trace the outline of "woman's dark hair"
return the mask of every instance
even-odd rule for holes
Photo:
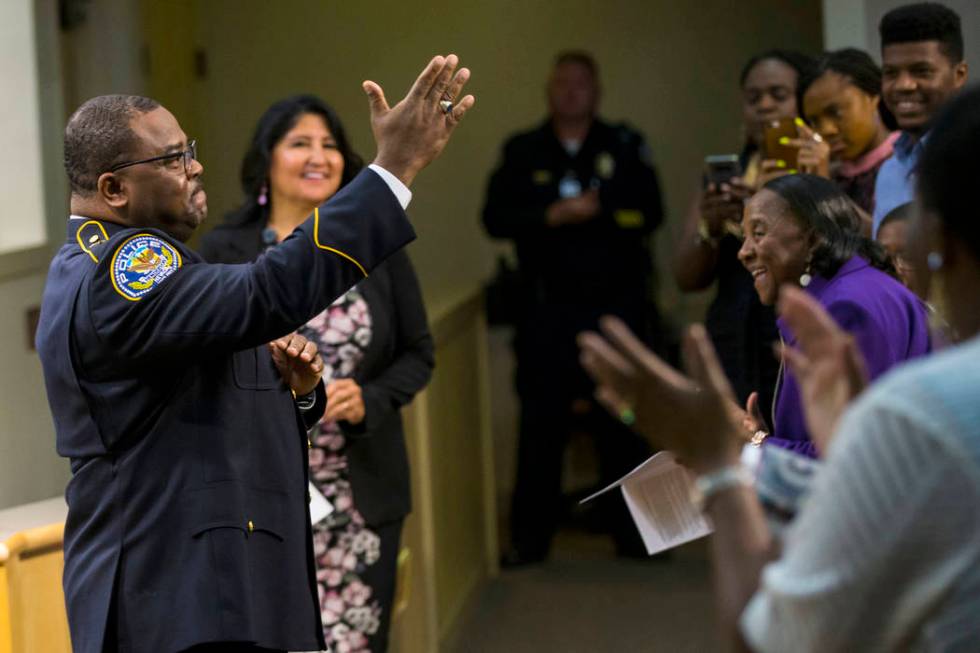
[[[870,96],[881,96],[882,70],[867,52],[854,48],[845,48],[824,53],[817,61],[816,65],[809,75],[802,77],[797,89],[797,101],[802,113],[804,93],[819,78],[826,73],[833,72],[844,76],[858,89]],[[897,129],[897,122],[882,100],[878,105],[879,114],[885,126],[892,130]]]
[[[918,190],[924,208],[935,212],[949,234],[963,241],[980,260],[980,221],[977,214],[976,189],[980,174],[980,86],[975,85],[961,93],[941,110],[935,122],[918,164]]]
[[[797,80],[796,85],[798,90],[801,81],[811,75],[815,65],[815,60],[810,56],[797,51],[778,49],[772,49],[754,55],[744,64],[739,77],[739,88],[744,88],[748,76],[754,67],[764,61],[773,60],[778,61],[792,68],[797,73]],[[755,151],[757,147],[749,140],[743,147],[742,154],[743,158]],[[796,95],[797,115],[802,111],[798,92]]]
[[[795,174],[782,176],[767,183],[764,188],[777,194],[787,203],[792,214],[816,235],[818,242],[812,253],[811,270],[826,278],[834,276],[845,262],[856,254],[868,260],[872,266],[894,275],[895,271],[882,246],[860,234],[861,219],[856,206],[831,180],[812,175]]]
[[[806,54],[794,50],[772,49],[753,55],[744,65],[740,74],[739,81],[740,87],[744,87],[749,74],[756,65],[767,60],[774,60],[782,62],[795,70],[797,74],[797,86],[805,78],[809,76],[814,68],[815,62],[814,58]]]
[[[304,114],[313,114],[322,117],[335,140],[344,161],[340,187],[346,185],[363,168],[363,160],[352,150],[342,123],[333,108],[316,96],[303,94],[283,99],[270,106],[258,121],[241,166],[240,179],[245,198],[243,204],[227,216],[226,222],[239,225],[267,219],[270,205],[261,206],[258,201],[263,185],[267,184],[273,149]]]

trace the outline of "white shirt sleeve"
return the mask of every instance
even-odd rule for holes
[[[412,198],[412,193],[406,185],[394,175],[379,165],[373,163],[368,166],[383,179],[397,198],[404,211],[407,208]]]
[[[957,450],[955,441],[929,431],[938,427],[927,415],[875,402],[862,402],[845,416],[821,474],[816,478],[812,494],[787,533],[782,558],[764,567],[758,590],[740,617],[740,628],[749,646],[757,652],[871,651],[904,649],[923,634],[923,623],[948,607],[951,587],[977,566],[980,537],[980,484],[965,452]]]

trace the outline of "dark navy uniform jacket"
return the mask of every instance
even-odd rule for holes
[[[490,178],[482,218],[490,236],[514,240],[520,271],[520,287],[516,290],[515,343],[518,361],[517,382],[519,393],[529,392],[540,398],[542,390],[560,390],[557,402],[569,404],[567,395],[591,397],[593,385],[578,362],[577,334],[584,330],[595,330],[599,316],[607,313],[620,317],[643,339],[651,343],[658,332],[659,319],[653,301],[653,266],[649,243],[651,233],[661,224],[663,213],[658,179],[642,135],[629,127],[595,120],[578,150],[570,154],[557,137],[550,121],[507,139],[501,162]],[[553,202],[585,191],[597,187],[601,212],[594,218],[582,223],[551,227],[546,224],[546,210]]]
[[[596,119],[577,152],[570,154],[556,136],[549,120],[532,130],[512,136],[504,145],[502,160],[490,178],[482,219],[490,236],[514,240],[527,299],[537,305],[574,303],[583,307],[606,304],[610,297],[629,297],[628,301],[646,301],[650,296],[652,265],[648,241],[650,233],[662,222],[663,209],[657,176],[641,134],[625,125],[612,125]],[[599,216],[584,223],[551,228],[545,222],[546,208],[559,198],[597,187],[601,209]]]
[[[250,265],[207,265],[194,251],[159,231],[127,228],[101,220],[70,219],[67,241],[52,261],[44,294],[37,342],[56,429],[58,454],[70,458],[73,475],[66,492],[69,509],[65,535],[64,585],[73,648],[82,653],[99,653],[107,636],[118,640],[121,651],[176,651],[208,641],[245,641],[280,650],[319,650],[324,648],[315,581],[307,493],[307,443],[303,419],[274,366],[265,344],[305,323],[415,235],[393,193],[375,172],[366,169],[285,240]]]

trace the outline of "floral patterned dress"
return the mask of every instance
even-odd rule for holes
[[[313,527],[314,553],[316,559],[319,600],[326,642],[331,651],[339,653],[369,653],[370,639],[381,626],[382,606],[372,595],[374,590],[361,579],[366,570],[379,560],[381,543],[379,535],[370,529],[354,505],[345,452],[346,438],[337,423],[322,420],[311,434],[309,461],[312,482],[334,507],[334,512]],[[302,334],[317,344],[324,362],[323,381],[352,377],[372,337],[372,322],[368,304],[355,286],[301,329]]]

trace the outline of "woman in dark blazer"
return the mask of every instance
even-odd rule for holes
[[[408,459],[399,409],[427,384],[434,364],[433,346],[417,279],[406,252],[400,250],[300,331],[317,344],[324,359],[328,401],[326,414],[310,435],[311,481],[334,507],[334,512],[313,526],[322,621],[327,645],[344,650],[386,651],[401,530],[411,506]],[[239,263],[252,261],[266,249],[287,237],[318,206],[356,175],[363,163],[350,148],[342,125],[331,108],[314,96],[295,96],[272,105],[260,119],[241,168],[246,201],[202,240],[201,253],[211,263]]]

